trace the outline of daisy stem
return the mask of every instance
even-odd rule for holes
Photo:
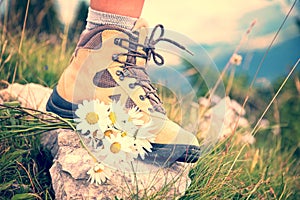
[[[94,160],[97,161],[97,159],[85,144],[85,143],[82,139],[82,138],[79,133],[78,131],[74,130],[77,135],[78,135],[80,142],[82,146]]]

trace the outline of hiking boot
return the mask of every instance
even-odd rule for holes
[[[160,41],[170,42],[176,46],[185,50],[185,48],[174,41],[163,37],[164,33],[164,29],[162,25],[157,25],[148,38],[146,24],[142,20],[138,20],[134,29],[130,31],[117,27],[106,25],[100,26],[91,30],[85,30],[81,35],[70,64],[64,71],[47,104],[47,110],[55,113],[65,118],[76,118],[75,111],[83,100],[91,100],[96,99],[107,104],[113,101],[119,101],[127,108],[138,107],[140,111],[143,115],[141,119],[146,123],[150,121],[155,125],[154,133],[156,137],[152,144],[153,148],[148,155],[149,159],[165,160],[169,158],[171,162],[179,161],[184,162],[194,162],[198,159],[200,150],[198,142],[195,136],[180,127],[179,125],[168,119],[164,108],[155,88],[152,84],[146,70],[147,62],[152,58],[157,65],[164,65],[164,58],[159,54],[155,52],[155,44]],[[157,39],[153,37],[159,35]]]

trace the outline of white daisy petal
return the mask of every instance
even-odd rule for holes
[[[74,113],[79,117],[73,120],[78,123],[76,127],[77,129],[82,131],[82,133],[86,133],[88,131],[93,132],[98,130],[105,131],[102,129],[105,129],[109,123],[108,112],[108,110],[109,106],[104,104],[102,101],[100,104],[98,100],[94,100],[90,101],[84,100],[83,103],[78,105],[78,109]]]
[[[108,180],[111,174],[109,170],[110,169],[105,168],[103,164],[99,163],[97,163],[86,173],[90,176],[88,180],[92,184],[100,185],[106,181],[107,178]]]
[[[137,139],[134,141],[134,145],[132,147],[134,151],[133,152],[135,155],[136,158],[139,154],[142,159],[143,159],[146,157],[144,156],[148,154],[146,153],[153,151],[151,150],[152,146],[151,144],[148,140],[142,139]]]
[[[114,127],[116,127],[118,129],[128,133],[129,135],[133,136],[135,132],[136,132],[138,128],[137,126],[143,125],[144,124],[143,120],[138,119],[142,116],[137,107],[135,107],[131,109],[128,110],[128,114],[125,110],[125,106],[122,106],[120,102],[112,102],[111,108],[110,111],[110,118]]]
[[[131,118],[138,119],[139,119],[144,115],[139,111],[141,110],[137,107],[132,107],[134,108],[129,109],[128,114]]]
[[[116,135],[112,134],[108,137],[106,135],[103,141],[103,150],[99,153],[101,156],[105,156],[105,158],[103,162],[109,165],[111,165],[118,166],[120,162],[124,161],[128,162],[132,161],[132,157],[128,156],[132,151],[133,140],[126,136],[123,137],[119,131]]]
[[[76,129],[79,130],[81,130],[82,133],[85,133],[89,130],[86,128],[86,124],[84,123],[80,123],[76,125]]]

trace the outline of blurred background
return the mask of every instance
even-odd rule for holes
[[[247,1],[233,0],[223,1],[191,0],[186,2],[166,0],[146,0],[141,17],[146,19],[151,28],[160,23],[164,25],[165,29],[179,33],[193,42],[191,49],[200,50],[206,52],[209,58],[220,72],[224,72],[223,82],[228,96],[242,104],[249,94],[248,102],[245,106],[247,119],[253,127],[290,71],[300,57],[300,1],[284,0],[257,0]],[[85,27],[89,0],[0,0],[0,90],[10,83],[36,83],[52,88],[56,85],[61,73],[68,64],[81,32]],[[274,193],[281,194],[287,187],[292,190],[296,187],[299,194],[300,182],[294,183],[299,180],[299,167],[297,167],[300,155],[300,66],[298,66],[284,87],[263,118],[264,126],[255,136],[256,143],[248,148],[249,152],[243,152],[243,158],[250,160],[251,169],[260,166],[256,173],[244,178],[242,182],[248,181],[250,186],[257,187],[252,181],[252,177],[259,177],[268,170],[262,167],[271,155],[275,155],[272,166],[279,167],[270,172],[276,174],[272,184],[280,184]],[[200,75],[195,66],[182,59],[174,59],[169,65],[186,77],[199,99],[209,92],[204,80]],[[21,141],[19,147],[13,138],[10,142],[0,144],[1,152],[15,154],[15,149],[38,147],[32,151],[21,155],[22,159],[34,155],[33,160],[42,160],[39,166],[44,164],[36,139]],[[0,180],[5,184],[0,186],[0,192],[6,192],[6,187],[12,187],[15,192],[12,182],[16,179],[13,175],[9,186],[4,176],[5,171],[1,171]],[[237,47],[239,47],[237,53],[241,58],[241,63],[225,67]],[[42,181],[51,189],[51,180],[38,173]],[[287,179],[293,182],[284,182],[282,177],[285,172],[292,176]],[[176,121],[176,110],[169,112]],[[7,165],[7,161],[0,162],[0,169]],[[264,60],[255,79],[254,78],[262,59]],[[168,91],[164,91],[168,99],[172,94]],[[284,21],[292,5],[293,7],[288,18]],[[48,169],[52,162],[49,158],[48,166],[44,169]],[[268,188],[261,193],[271,193]],[[193,99],[197,105],[200,101]],[[175,104],[171,100],[170,107]],[[16,171],[21,168],[17,164]],[[241,191],[248,188],[247,184]],[[236,159],[230,156],[229,160]],[[277,38],[273,40],[278,31]],[[272,47],[268,49],[273,41]],[[213,163],[220,166],[226,166]]]

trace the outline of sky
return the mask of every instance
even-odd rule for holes
[[[255,48],[262,48],[266,46],[284,18],[291,4],[284,1],[274,0],[276,1],[256,0],[247,1],[235,0],[216,0],[212,1],[202,0],[190,0],[189,3],[174,3],[178,1],[167,1],[152,0],[150,1],[145,1],[145,4],[142,16],[148,19],[150,26],[158,22],[163,24],[170,29],[180,32],[188,36],[197,42],[204,44],[229,43],[238,43],[241,37],[253,20],[257,20],[251,34],[252,38],[251,45]],[[284,36],[293,37],[296,35],[289,35],[295,30],[284,30],[290,32]],[[296,27],[288,27],[291,29],[296,29]],[[298,13],[293,12],[293,16]]]
[[[263,48],[267,46],[282,22],[293,1],[283,0],[253,0],[249,1],[233,0],[216,0],[212,1],[204,0],[190,0],[185,3],[178,0],[146,0],[144,6],[141,17],[147,20],[150,26],[153,27],[158,23],[163,24],[165,28],[182,34],[201,44],[209,44],[226,43],[237,44],[252,22],[255,20],[256,22],[249,37],[249,48]],[[71,21],[73,15],[79,0],[57,0],[63,9],[62,19],[66,22]],[[279,42],[285,39],[296,37],[299,33],[291,17],[286,26],[282,32],[278,41]],[[299,15],[300,2],[292,12],[292,16]]]

